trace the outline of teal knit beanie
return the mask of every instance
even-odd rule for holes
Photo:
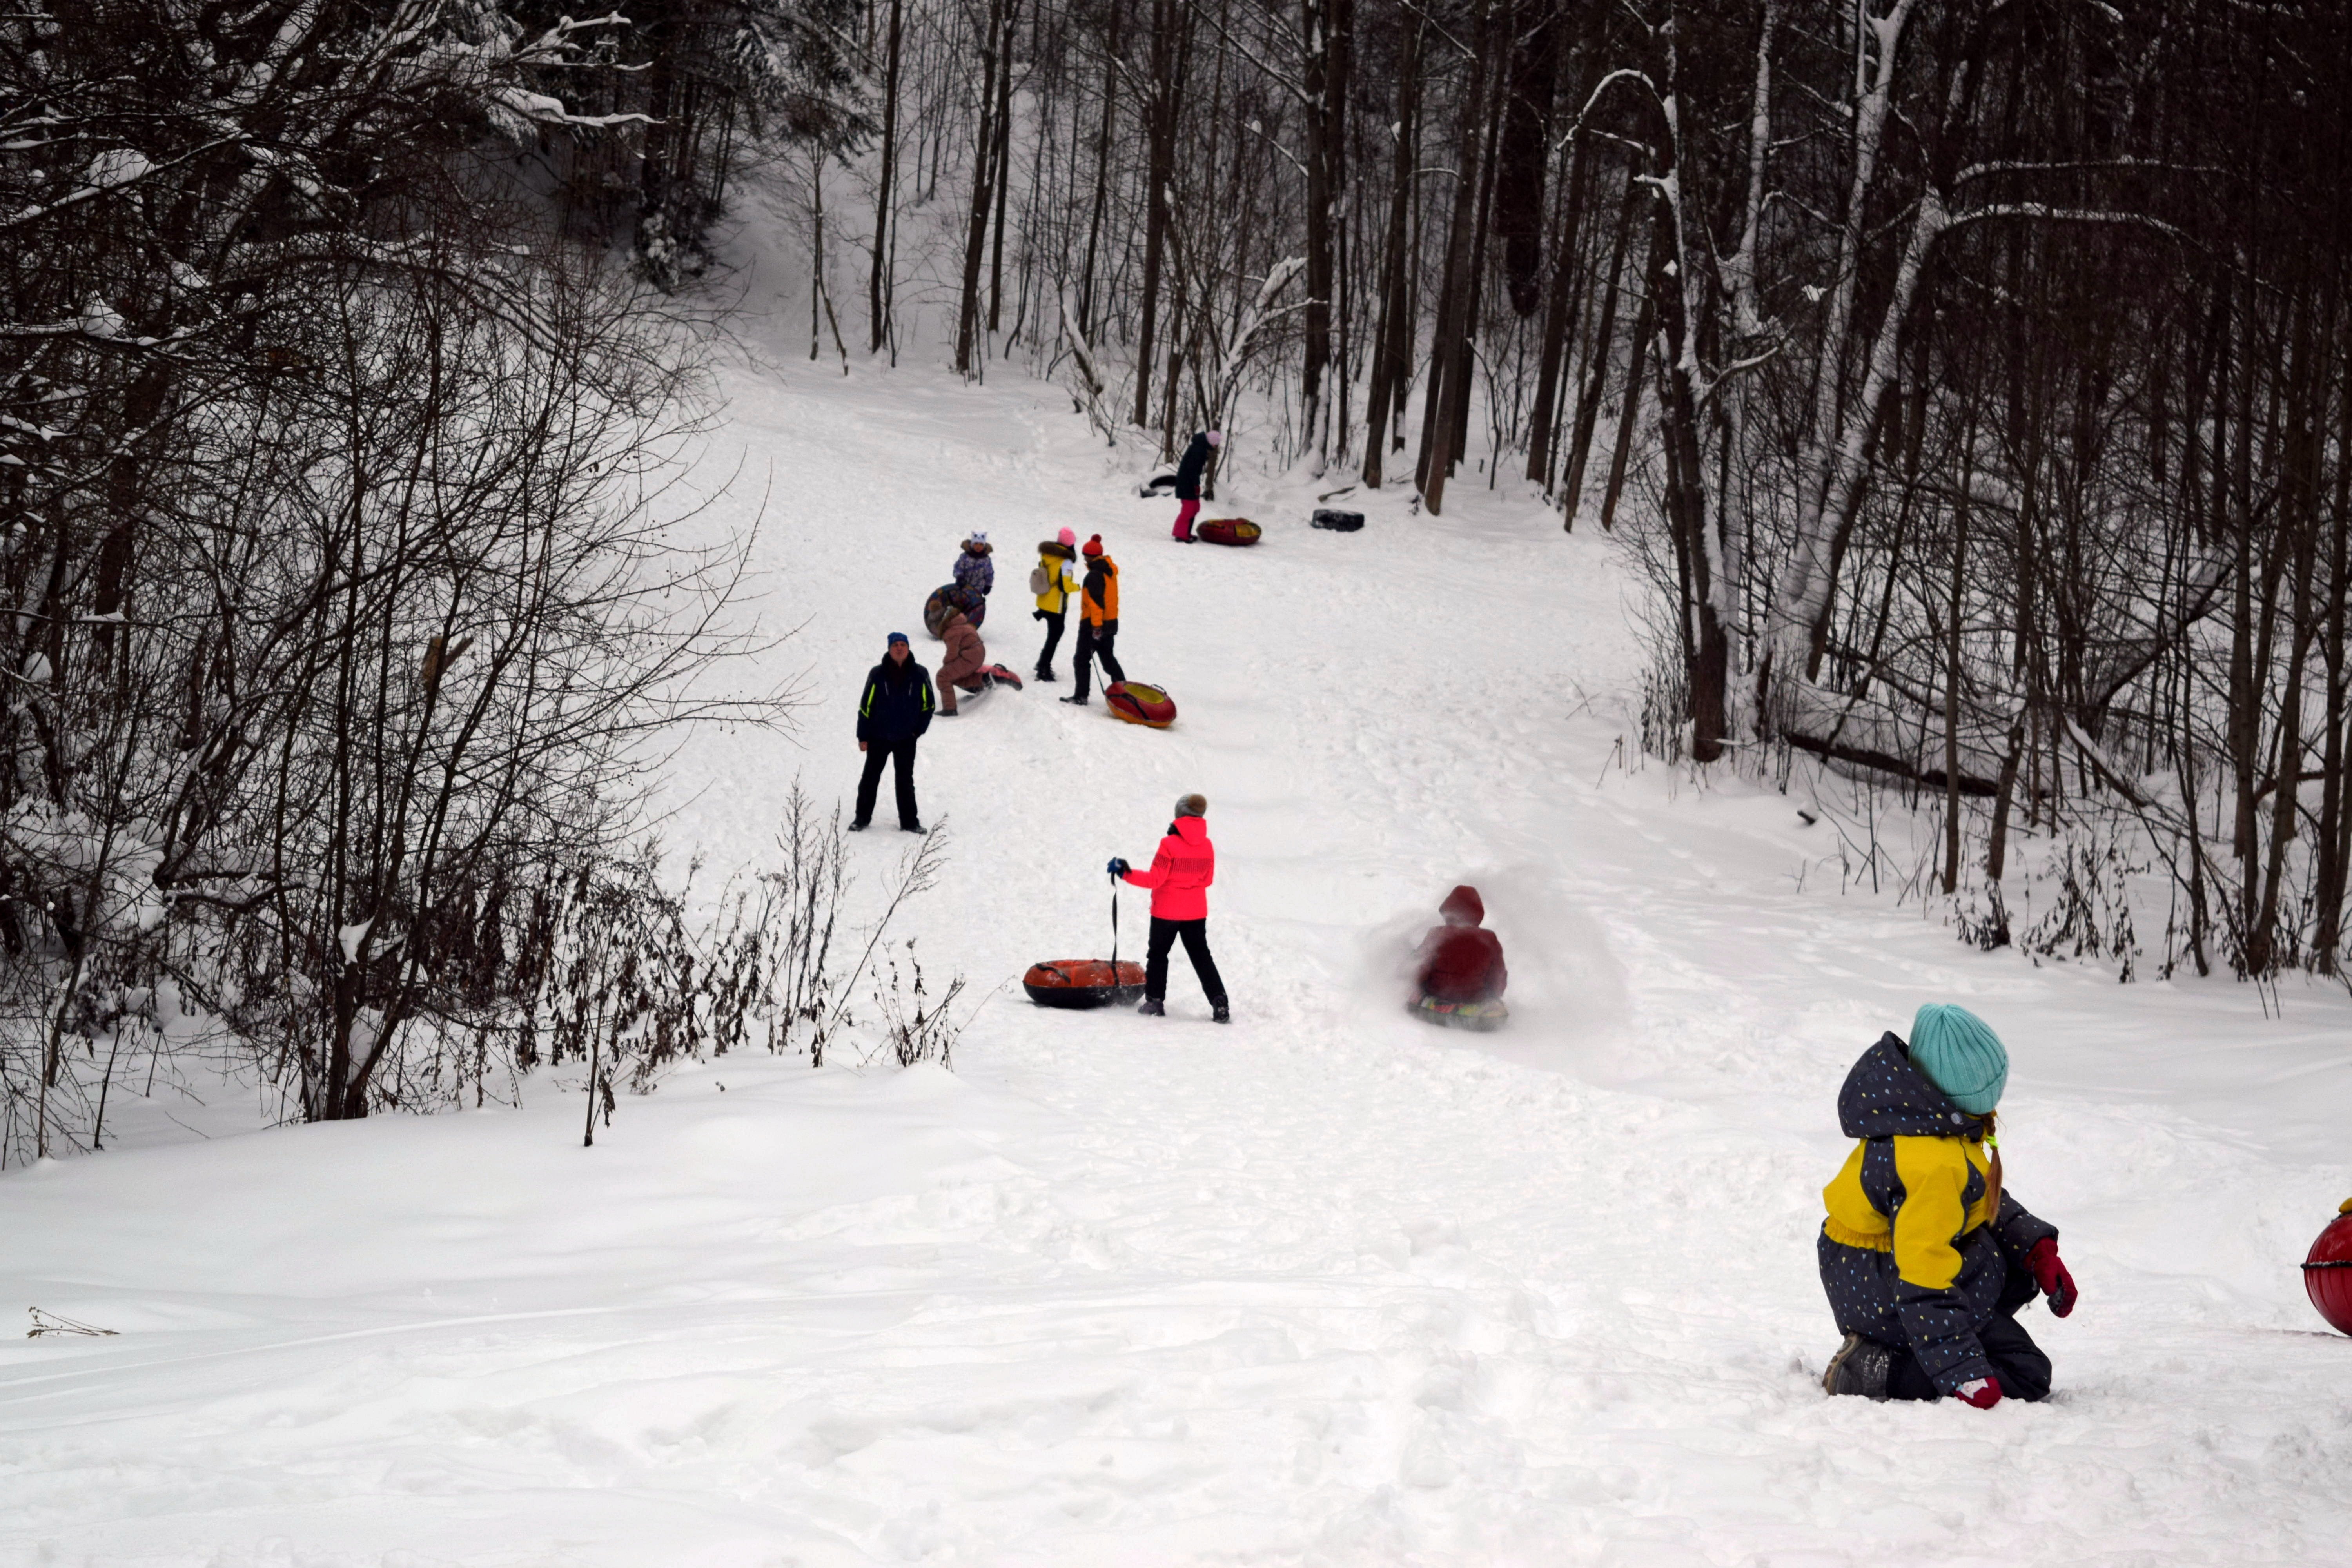
[[[1912,1060],[1960,1109],[1979,1117],[1991,1113],[2000,1099],[2008,1071],[2008,1056],[2000,1039],[1983,1020],[1958,1005],[1928,1003],[1918,1009],[1912,1026],[1910,1051]]]

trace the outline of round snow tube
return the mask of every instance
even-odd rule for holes
[[[1194,532],[1202,541],[1228,546],[1242,546],[1254,545],[1261,539],[1263,531],[1259,524],[1245,519],[1217,519],[1197,522]]]
[[[1072,959],[1034,963],[1024,975],[1024,988],[1032,1002],[1042,1006],[1079,1009],[1134,1002],[1142,994],[1145,979],[1144,966],[1134,962]]]
[[[922,621],[929,635],[936,639],[940,638],[946,619],[951,610],[961,610],[976,631],[982,623],[986,613],[986,597],[953,583],[936,589],[927,600],[922,612]]]
[[[2338,1216],[2324,1229],[2315,1242],[2303,1267],[2307,1294],[2321,1316],[2337,1331],[2352,1335],[2352,1200],[2347,1200],[2339,1210]]]
[[[1498,1029],[1509,1019],[1507,1006],[1499,999],[1478,1002],[1446,1002],[1424,995],[1409,1005],[1409,1011],[1424,1021],[1440,1026],[1484,1032]]]
[[[1160,729],[1168,728],[1176,720],[1177,710],[1171,698],[1161,689],[1134,681],[1121,681],[1108,686],[1104,692],[1106,705],[1112,715],[1129,722]]]

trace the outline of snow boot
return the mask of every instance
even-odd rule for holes
[[[920,835],[928,831],[919,820],[912,823],[901,823],[901,831]]]
[[[1876,1401],[1887,1400],[1893,1352],[1887,1347],[1851,1332],[1830,1361],[1822,1382],[1826,1394],[1832,1395],[1857,1395]]]
[[[1055,682],[1057,679],[1050,668],[1039,667],[1035,672],[1035,679],[1042,682],[1051,683]]]
[[[1088,698],[1084,694],[1075,694],[1059,700],[1063,703],[1070,705],[1084,706],[1088,705]]]
[[[856,832],[861,832],[866,830],[870,825],[869,821],[862,820],[852,821],[849,826],[849,831]]]
[[[1137,1007],[1137,1011],[1140,1016],[1165,1016],[1164,1005],[1160,1001],[1147,999]]]

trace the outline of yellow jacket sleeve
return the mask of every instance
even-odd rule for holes
[[[1910,1285],[1938,1290],[1948,1289],[1959,1274],[1962,1260],[1957,1245],[1968,1219],[1966,1198],[1971,1166],[1957,1139],[1898,1135],[1892,1139],[1895,1167],[1905,1194],[1893,1217],[1893,1253],[1900,1279]]]

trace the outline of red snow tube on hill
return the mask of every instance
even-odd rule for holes
[[[1218,519],[1196,522],[1194,531],[1200,539],[1223,545],[1234,546],[1253,545],[1260,540],[1263,531],[1261,526],[1246,519]]]
[[[1114,716],[1129,722],[1160,729],[1168,728],[1176,720],[1177,710],[1171,698],[1161,689],[1134,681],[1121,681],[1108,686],[1104,692],[1106,706]]]
[[[2352,1334],[2352,1199],[2340,1207],[2338,1216],[2318,1235],[2303,1267],[2307,1293],[2321,1316],[2340,1333]]]
[[[1024,976],[1024,988],[1032,1002],[1042,1006],[1076,1009],[1133,1002],[1142,992],[1145,982],[1144,966],[1130,961],[1074,960],[1043,962],[1032,966]]]

